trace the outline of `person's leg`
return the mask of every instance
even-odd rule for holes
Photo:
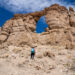
[[[34,59],[34,54],[33,52],[32,59]]]
[[[34,53],[32,53],[32,59],[34,59]]]

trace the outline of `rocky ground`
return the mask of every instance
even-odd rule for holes
[[[22,47],[19,47],[11,45],[10,46],[0,49],[0,75],[75,75],[75,63],[74,65],[75,61],[75,50],[65,49],[64,48],[64,47],[53,46],[47,45],[39,45],[34,49],[36,49],[36,53],[35,58],[34,60],[30,59],[30,53],[31,49],[30,47],[26,45]]]

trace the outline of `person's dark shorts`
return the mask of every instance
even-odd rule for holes
[[[31,53],[31,58],[33,59],[35,54],[36,53]]]

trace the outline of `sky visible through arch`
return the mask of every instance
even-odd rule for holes
[[[6,21],[7,20],[11,18],[12,18],[15,13],[28,13],[32,12],[39,11],[43,10],[45,7],[49,7],[51,5],[56,3],[62,5],[66,6],[68,8],[70,6],[74,8],[75,10],[74,6],[75,8],[75,0],[0,0],[0,26],[4,26],[3,25]],[[47,27],[47,24],[46,24],[44,16],[42,17],[41,17],[37,24],[36,32],[43,32],[45,27]]]

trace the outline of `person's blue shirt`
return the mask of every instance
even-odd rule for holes
[[[31,52],[34,53],[35,52],[34,49],[33,47]]]

